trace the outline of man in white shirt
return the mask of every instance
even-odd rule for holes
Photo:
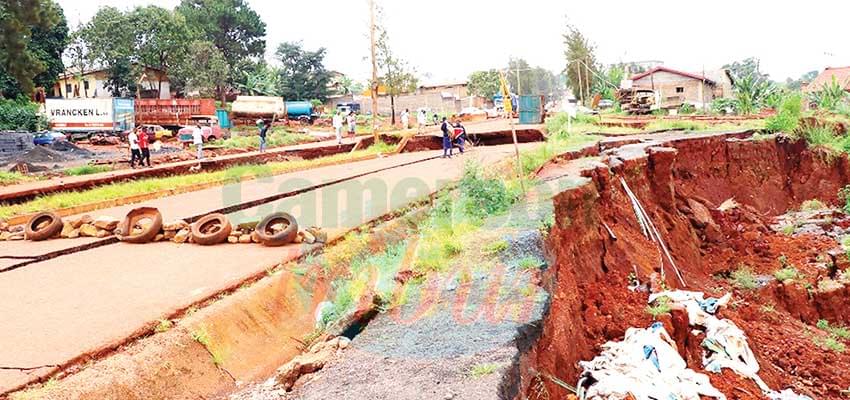
[[[138,136],[136,130],[134,130],[129,133],[128,137],[128,141],[130,148],[131,152],[130,167],[134,169],[136,160],[139,160],[141,164],[141,149],[140,149]]]
[[[338,112],[333,115],[332,124],[335,130],[336,137],[339,145],[341,144],[343,125],[343,118],[342,113]]]
[[[354,136],[356,136],[356,117],[355,113],[352,111],[348,114],[347,118],[348,128],[349,135]]]
[[[200,124],[197,124],[193,130],[193,143],[197,150],[197,156],[198,160],[203,160],[204,157],[203,152],[203,133]]]
[[[417,116],[418,128],[418,132],[416,133],[420,134],[424,132],[427,122],[427,116],[425,110],[423,109],[424,110],[420,110]]]
[[[409,120],[410,118],[408,109],[405,109],[401,114],[401,119],[402,125],[405,130],[410,128]]]

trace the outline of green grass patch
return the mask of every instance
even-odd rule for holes
[[[646,307],[645,312],[653,317],[654,320],[657,320],[660,316],[668,314],[673,310],[670,304],[670,300],[667,296],[663,296],[658,298],[651,304]]]
[[[0,186],[17,184],[33,180],[34,179],[28,176],[15,172],[0,171]]]
[[[111,167],[103,165],[99,166],[89,165],[82,165],[84,166],[72,167],[65,170],[64,171],[65,174],[71,176],[78,176],[87,175],[105,172],[110,171]]]
[[[315,142],[316,138],[305,133],[288,131],[284,129],[276,127],[267,136],[266,148],[270,148],[293,145],[304,143]],[[232,136],[226,139],[209,142],[209,146],[213,146],[230,149],[242,148],[255,149],[259,148],[259,135],[257,130],[251,131],[251,129],[244,131],[244,135]]]
[[[387,151],[388,145],[381,143],[353,153],[343,153],[311,160],[295,160],[254,165],[244,165],[232,167],[224,170],[158,178],[150,178],[110,184],[83,191],[60,192],[42,196],[30,201],[18,204],[2,205],[0,209],[0,218],[6,218],[48,210],[55,210],[117,199],[167,190],[184,188],[196,185],[212,183],[236,183],[244,180],[268,176],[343,162],[354,159]]]
[[[505,251],[509,247],[509,243],[504,239],[500,239],[492,242],[484,246],[484,250],[485,254],[492,255],[497,255]]]
[[[709,126],[703,122],[684,120],[672,120],[660,119],[650,123],[646,126],[645,131],[659,131],[674,130],[697,131],[703,131],[708,130]]]
[[[518,261],[517,265],[520,270],[529,270],[538,269],[544,265],[544,262],[535,257],[524,257]]]
[[[782,268],[774,272],[774,277],[780,282],[785,282],[797,279],[800,277],[798,270],[792,266],[787,266],[789,267]]]
[[[480,378],[495,373],[499,369],[499,365],[494,363],[483,363],[475,365],[469,369],[468,374],[471,378]]]
[[[731,275],[730,282],[734,287],[743,290],[753,290],[757,289],[758,285],[755,276],[749,267],[741,265],[737,270],[733,271]]]
[[[173,327],[173,322],[167,319],[162,319],[160,320],[159,320],[157,325],[154,330],[157,333],[161,333],[165,332],[169,330]]]
[[[827,209],[829,207],[824,203],[817,199],[808,200],[803,202],[801,206],[801,211],[811,212],[814,211],[819,211]]]
[[[847,327],[841,326],[834,326],[830,324],[827,320],[819,320],[816,325],[820,329],[843,340],[850,340],[850,331]]]

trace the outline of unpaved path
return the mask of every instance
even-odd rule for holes
[[[45,261],[0,274],[0,292],[5,295],[0,307],[0,367],[37,368],[33,370],[0,369],[0,393],[47,375],[56,368],[43,366],[64,365],[83,355],[92,355],[121,343],[129,337],[149,330],[151,324],[173,312],[187,307],[298,255],[297,247],[265,248],[255,245],[223,245],[212,247],[161,243],[138,246],[118,243]],[[432,193],[460,176],[465,159],[475,159],[488,164],[513,154],[513,146],[479,148],[465,156],[449,160],[435,159],[362,177],[357,180],[301,194],[290,199],[243,211],[241,216],[261,215],[267,211],[287,209],[308,221],[310,212],[315,211],[315,222],[330,221],[329,231],[338,233],[355,227],[414,201],[416,195]],[[289,190],[297,184],[317,183],[359,170],[367,170],[377,164],[387,165],[411,158],[433,156],[434,152],[305,171],[242,185],[242,202],[253,195],[262,196]],[[226,187],[150,201],[143,204],[160,207],[166,220],[219,208],[227,200]],[[34,255],[44,250],[41,243],[17,243],[12,251],[20,255]],[[379,188],[365,193],[365,197],[347,197],[346,193],[357,193],[357,186]],[[129,206],[106,210],[96,215],[121,216]],[[3,253],[10,252],[4,243]]]

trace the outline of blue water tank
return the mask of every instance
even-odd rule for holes
[[[312,103],[308,101],[286,101],[285,105],[288,117],[291,118],[296,118],[304,116],[308,116],[308,117],[312,115],[313,107]]]

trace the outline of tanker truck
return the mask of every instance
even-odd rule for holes
[[[241,125],[253,125],[257,119],[265,119],[269,120],[274,119],[279,121],[286,120],[296,120],[302,123],[308,124],[313,122],[319,116],[314,113],[314,108],[311,102],[307,101],[284,101],[282,97],[262,96],[238,96],[236,100],[232,105],[231,111],[234,122]]]

